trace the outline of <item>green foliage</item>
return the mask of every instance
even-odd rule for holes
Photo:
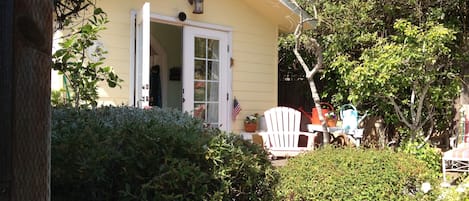
[[[51,93],[51,106],[54,107],[70,107],[72,106],[68,103],[66,95],[68,93],[63,89],[59,89],[61,90],[52,90]]]
[[[408,130],[414,130],[414,135],[423,131],[444,131],[451,124],[451,120],[454,115],[451,111],[452,101],[459,93],[460,82],[459,73],[462,67],[467,65],[469,50],[467,29],[469,21],[465,20],[469,15],[469,10],[466,1],[457,0],[439,1],[424,1],[402,0],[391,1],[383,0],[342,0],[336,1],[320,0],[316,1],[306,0],[298,0],[303,9],[312,14],[317,11],[319,18],[318,26],[305,34],[309,37],[317,38],[323,49],[324,63],[325,68],[323,73],[322,82],[327,83],[321,93],[323,98],[337,105],[341,105],[352,101],[357,107],[385,117],[385,122],[408,126]],[[426,94],[415,93],[416,97],[424,100],[424,106],[432,106],[419,113],[424,117],[408,124],[402,123],[403,119],[412,120],[418,118],[412,116],[411,110],[417,111],[410,104],[411,90],[418,92],[432,80],[431,86]],[[282,37],[280,51],[285,52],[291,51],[292,35]],[[379,98],[387,96],[396,99],[396,104],[401,106],[403,115],[399,118],[394,106],[389,104],[389,98]],[[282,61],[292,60],[290,55],[283,53],[279,53]],[[423,120],[428,116],[430,120]]]
[[[99,82],[106,81],[108,86],[112,88],[118,86],[122,81],[110,66],[105,66],[104,63],[106,51],[100,46],[99,37],[99,32],[105,29],[104,25],[109,22],[106,14],[100,8],[96,8],[91,16],[82,25],[77,28],[70,28],[71,35],[64,38],[60,45],[61,49],[58,49],[53,55],[53,68],[66,77],[67,83],[66,87],[70,87],[72,90],[71,96],[68,102],[72,102],[75,107],[82,105],[87,105],[96,106],[98,97],[97,86]]]
[[[54,10],[55,18],[54,16],[55,24],[55,29],[58,30],[62,29],[67,26],[68,26],[75,20],[80,17],[83,13],[83,11],[85,11],[89,9],[94,9],[96,8],[95,1],[91,0],[53,0],[54,4]]]
[[[420,189],[423,182],[430,182],[433,187],[440,185],[438,180],[432,176],[433,172],[426,167],[424,163],[407,154],[383,150],[370,150],[346,148],[347,149],[337,149],[330,147],[325,148],[296,157],[289,160],[287,165],[279,169],[280,175],[280,184],[278,190],[279,199],[282,200],[435,200],[439,194],[438,190],[433,189],[427,193],[423,193]]]
[[[468,180],[467,175],[465,175],[466,178],[458,181],[456,182],[462,182],[457,185],[446,188],[443,188],[442,191],[441,195],[439,200],[444,201],[469,201],[469,190],[467,186]]]
[[[441,173],[441,166],[442,156],[441,152],[434,148],[428,143],[423,142],[421,141],[416,140],[412,141],[408,141],[406,142],[397,149],[400,151],[409,154],[414,155],[417,159],[422,161],[426,163],[427,168],[434,171],[435,176],[439,176]]]
[[[211,139],[206,155],[206,158],[211,165],[211,173],[214,178],[211,184],[219,190],[212,195],[211,200],[272,200],[275,192],[274,188],[278,181],[278,174],[271,165],[266,153],[263,148],[255,144],[246,141],[237,136],[221,134],[223,135],[218,135]]]
[[[106,107],[93,110],[53,109],[52,118],[52,177],[52,200],[136,200],[140,201],[151,200],[233,200],[271,200],[276,182],[275,172],[262,148],[217,130],[203,128],[203,122],[179,111],[158,109],[146,110],[123,107]]]
[[[420,130],[425,128],[425,123],[437,122],[432,119],[435,110],[441,112],[452,107],[454,98],[458,96],[459,88],[459,80],[451,78],[457,72],[453,67],[444,65],[448,60],[451,51],[447,46],[454,38],[454,32],[440,25],[430,22],[421,27],[413,25],[409,22],[404,20],[398,20],[394,26],[397,33],[391,36],[389,40],[381,39],[372,47],[364,50],[358,61],[346,56],[336,60],[332,65],[344,72],[345,79],[344,83],[350,89],[348,99],[354,102],[364,102],[374,100],[384,106],[390,104],[394,107],[394,114],[388,116],[398,116],[390,119],[398,119],[413,132],[411,138],[415,136]],[[425,107],[419,108],[420,101],[425,102]]]
[[[352,87],[349,99],[353,101],[358,101],[358,99],[365,99],[375,95],[376,92],[383,96],[390,97],[404,90],[409,91],[417,83],[419,88],[423,88],[426,84],[435,82],[439,77],[445,78],[451,72],[450,68],[443,68],[437,65],[445,60],[442,57],[448,56],[450,50],[445,45],[451,41],[454,37],[453,32],[439,25],[430,24],[427,30],[412,25],[406,21],[402,20],[396,22],[395,27],[401,34],[392,36],[393,40],[389,41],[382,39],[372,48],[365,49],[359,60],[354,60],[350,61],[351,58],[344,58],[334,63],[334,66],[340,66],[344,63],[345,72],[349,72],[345,76],[345,84]]]

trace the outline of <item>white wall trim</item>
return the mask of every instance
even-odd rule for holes
[[[181,21],[176,17],[166,16],[155,13],[150,13],[151,21],[156,22],[157,22],[179,26],[183,26],[187,25],[195,27],[209,29],[227,32],[231,32],[233,29],[230,27],[225,26],[221,25],[206,23],[197,21],[193,21],[188,19],[183,22]]]
[[[280,0],[281,3],[286,7],[291,10],[291,11],[299,16],[303,16],[304,19],[315,19],[313,20],[307,21],[307,23],[313,27],[316,27],[318,22],[318,20],[317,19],[312,17],[295,3],[294,3],[290,0]],[[314,17],[316,17],[315,15]]]
[[[136,58],[136,19],[137,11],[135,10],[131,10],[130,13],[130,63],[129,71],[130,69],[129,76],[130,80],[129,81],[129,100],[128,105],[132,106],[136,106],[135,99],[135,84],[136,78],[135,80],[136,70],[136,62],[135,64]]]
[[[228,131],[232,131],[232,125],[233,123],[231,115],[233,104],[234,97],[233,92],[232,86],[233,80],[233,66],[231,66],[231,62],[233,49],[232,38],[232,31],[229,31],[227,34],[227,44],[229,45],[228,60],[228,66],[229,66],[227,78],[227,82],[226,84],[228,93],[230,93],[229,96],[230,100],[228,102],[228,109],[227,118],[229,119],[227,122],[227,129]]]

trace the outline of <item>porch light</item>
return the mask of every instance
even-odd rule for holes
[[[196,14],[203,14],[203,0],[188,0],[191,5],[194,5],[194,8],[193,13]]]

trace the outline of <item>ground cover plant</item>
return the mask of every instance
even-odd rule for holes
[[[153,109],[149,110],[127,107],[105,107],[92,110],[60,109],[53,109],[52,118],[52,157],[51,188],[53,200],[89,200],[199,200],[272,200],[277,177],[264,149],[230,134],[223,133],[218,130],[204,128],[202,121],[192,118],[189,114],[174,110]]]

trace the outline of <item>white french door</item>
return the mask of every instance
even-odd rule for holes
[[[229,41],[229,32],[215,30],[196,27],[187,24],[183,26],[183,49],[182,86],[182,109],[192,114],[193,116],[204,120],[207,125],[227,131],[230,129],[231,117],[230,97],[231,80],[228,43]],[[134,78],[131,89],[131,101],[133,105],[142,108],[149,106],[150,56],[150,21],[151,17],[150,8],[150,3],[146,2],[142,7],[141,10],[135,13],[135,65],[131,73]]]
[[[149,106],[149,88],[150,66],[150,2],[145,2],[140,11],[136,15],[136,55],[135,78],[134,105],[138,107],[143,108]]]
[[[230,96],[228,88],[229,81],[228,37],[228,33],[224,32],[200,28],[189,26],[184,26],[183,32],[183,110],[188,112],[197,118],[203,119],[207,125],[224,130],[229,130],[229,108],[228,104]]]

